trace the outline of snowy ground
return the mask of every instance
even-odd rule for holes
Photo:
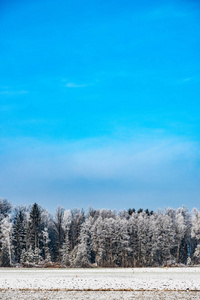
[[[139,291],[133,292],[106,292],[98,291],[94,292],[92,291],[88,292],[84,292],[80,291],[81,292],[47,291],[42,291],[38,292],[32,291],[2,291],[0,295],[0,299],[5,300],[25,300],[29,299],[34,300],[89,300],[122,300],[143,299],[147,300],[151,299],[154,300],[161,299],[165,300],[176,299],[185,299],[189,300],[194,299],[200,299],[200,294],[196,292],[186,292],[180,291],[182,292],[172,291],[168,292],[164,291],[145,291],[137,292]]]
[[[139,269],[0,269],[0,299],[91,299],[200,299],[200,268],[143,268]]]

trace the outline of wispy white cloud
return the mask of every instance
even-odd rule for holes
[[[196,75],[197,76],[186,77],[179,80],[178,81],[179,84],[192,83],[196,83],[200,82],[200,76]]]
[[[187,5],[187,7],[182,5],[181,7],[175,3],[173,4],[159,5],[156,7],[143,12],[140,14],[138,14],[138,17],[144,18],[147,20],[162,20],[168,18],[182,18],[187,17],[193,14],[194,12],[193,8],[190,9]]]
[[[71,82],[70,82],[65,85],[65,86],[69,88],[81,88],[86,87],[89,85],[87,84],[78,84]]]
[[[26,94],[29,92],[25,90],[18,90],[20,91],[14,90],[2,90],[1,92],[0,90],[0,95],[11,96],[21,95]]]
[[[184,11],[180,11],[180,9],[173,7],[167,6],[169,7],[161,7],[151,11],[146,15],[150,17],[149,18],[157,20],[159,19],[170,18],[180,18],[188,16],[188,12]]]
[[[200,159],[200,145],[196,143],[175,137],[163,137],[156,140],[144,135],[140,138],[131,137],[123,141],[105,138],[93,139],[53,144],[30,140],[3,141],[5,147],[5,151],[0,160],[4,171],[0,175],[1,189],[4,196],[15,197],[23,191],[24,197],[29,198],[36,194],[38,198],[45,196],[53,202],[56,194],[60,199],[82,199],[85,205],[91,204],[91,201],[97,199],[101,196],[102,199],[116,199],[116,201],[125,197],[128,202],[132,198],[138,197],[142,204],[145,199],[145,195],[151,201],[154,199],[160,199],[160,206],[167,205],[176,198],[180,205],[184,204],[183,199],[194,197],[196,200],[200,191],[199,187],[200,173],[199,163]],[[73,201],[73,206],[78,204]],[[56,199],[55,207],[58,204]]]
[[[186,82],[188,82],[192,80],[192,78],[185,78],[181,81]]]
[[[0,111],[3,112],[9,112],[14,110],[15,108],[16,110],[16,105],[11,104],[13,105],[11,105],[8,104],[4,105],[0,105]]]

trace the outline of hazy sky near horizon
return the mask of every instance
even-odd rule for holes
[[[0,197],[6,198],[15,205],[38,203],[53,212],[58,205],[68,208],[83,207],[126,209],[130,207],[156,209],[170,206],[175,208],[184,205],[191,209],[196,206],[200,210],[200,36],[200,1],[163,0],[159,1],[107,0],[84,1],[48,0],[1,0],[0,6]]]

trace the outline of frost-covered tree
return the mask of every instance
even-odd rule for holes
[[[128,220],[125,218],[120,218],[118,217],[115,221],[115,228],[118,230],[115,230],[115,237],[114,244],[112,245],[115,250],[114,253],[115,255],[113,260],[116,265],[117,263],[117,266],[128,267],[128,258],[132,250],[129,245],[130,237],[128,233]]]
[[[22,251],[26,246],[25,236],[26,222],[26,218],[25,214],[26,210],[25,207],[18,207],[14,209],[13,226],[13,244],[14,248],[15,260],[17,263],[20,263],[20,259]]]
[[[195,249],[194,256],[193,254],[194,260],[194,261],[196,264],[200,264],[200,245],[199,243]]]
[[[152,220],[152,227],[153,225],[152,234],[152,254],[154,262],[155,263],[159,265],[167,265],[168,260],[171,260],[171,248],[174,242],[174,238],[173,225],[169,216],[165,214],[161,211],[160,210],[156,216],[154,213],[154,217]]]
[[[162,262],[165,266],[166,265],[168,264],[168,260],[170,263],[172,262],[174,258],[171,251],[175,244],[175,230],[173,222],[169,215],[165,214],[163,214],[163,224],[162,231],[163,229],[162,238],[162,242],[161,246],[162,250]]]
[[[32,207],[31,206],[30,217],[30,224],[33,235],[34,243],[34,249],[38,248],[39,244],[39,237],[41,222],[41,209],[37,203],[34,203]]]
[[[28,262],[28,263],[33,261],[33,255],[34,253],[32,249],[32,247],[31,245],[29,250],[31,250],[29,251],[26,251],[26,249],[22,249],[20,260],[21,263],[23,264]],[[31,251],[31,253],[29,252]]]
[[[79,210],[80,209],[74,209],[72,210],[71,211],[71,224],[69,232],[69,234],[71,245],[71,249],[78,245],[79,236],[81,228],[81,226],[85,220],[85,216],[84,211],[83,209]]]
[[[76,209],[68,210],[58,207],[53,218],[47,210],[40,208],[36,203],[30,207],[17,207],[13,212],[12,219],[10,214],[11,210],[11,204],[6,200],[0,200],[0,262],[1,266],[8,266],[20,263],[27,266],[41,266],[48,262],[58,262],[64,266],[69,267],[86,267],[90,266],[109,267],[126,267],[167,265],[177,263],[183,263],[188,265],[200,263],[200,214],[198,210],[194,208],[192,216],[185,207],[176,209],[169,208],[164,211],[153,212],[148,210],[139,209],[137,212],[133,209],[117,212],[113,210],[100,209],[100,210],[89,209],[86,215],[83,210]]]
[[[51,224],[51,218],[49,212],[46,210],[42,210],[41,215],[41,225],[42,231],[41,229],[42,239],[42,249],[44,260],[47,262],[51,262],[51,257],[49,247],[50,240],[49,235],[49,227]]]
[[[61,247],[63,240],[64,233],[62,225],[63,225],[64,210],[65,209],[59,206],[56,210],[56,212],[54,218],[54,222],[53,220],[55,231],[57,236],[58,252],[58,262],[60,265],[61,261]]]
[[[2,250],[2,241],[1,237],[3,233],[2,232],[1,224],[2,220],[10,214],[12,206],[11,206],[10,202],[9,202],[5,199],[0,199],[0,254]]]
[[[200,240],[200,213],[195,207],[193,210],[192,224],[192,228],[191,233],[192,237],[196,239],[199,244]]]
[[[138,214],[134,211],[128,213],[132,216],[129,218],[128,225],[128,230],[130,239],[129,244],[131,249],[130,262],[129,262],[131,267],[132,266],[136,267],[138,264],[138,252],[139,246],[138,229],[138,224],[137,220]]]
[[[0,259],[2,267],[3,266],[11,266],[12,262],[13,251],[12,244],[12,227],[11,216],[9,215],[6,217],[5,217],[2,219],[0,224],[1,228],[0,238],[2,247],[1,248]]]
[[[22,251],[20,261],[23,264],[34,266],[36,266],[40,265],[44,263],[44,261],[41,255],[41,250],[38,248],[32,249],[32,246],[30,246],[27,252],[24,248]]]
[[[65,240],[62,246],[61,251],[61,261],[63,266],[69,267],[71,264],[71,258],[70,243],[68,233],[68,231],[65,235]]]
[[[45,226],[43,231],[42,229],[42,238],[43,246],[44,254],[44,258],[46,262],[51,262],[51,257],[49,249],[49,245],[48,247],[50,241],[49,236],[48,228],[46,227]]]
[[[72,218],[71,211],[69,210],[65,210],[64,212],[62,225],[64,232],[65,238],[64,242],[62,246],[61,253],[61,261],[63,266],[65,266],[69,267],[71,263],[71,249],[70,245],[69,234]]]
[[[148,264],[147,260],[150,254],[150,249],[149,249],[151,245],[150,244],[149,225],[149,216],[144,212],[139,212],[137,221],[138,231],[138,238],[139,242],[138,253],[138,265],[141,266],[145,264]]]
[[[11,202],[9,202],[5,199],[0,199],[0,221],[5,217],[6,217],[11,213],[11,209],[12,207],[10,203]]]
[[[188,253],[190,252],[189,247],[188,241],[191,234],[191,217],[187,209],[183,206],[183,207],[178,208],[176,212],[175,221],[176,241],[177,253],[176,258],[178,264],[180,262],[186,264],[187,262]]]
[[[26,250],[27,252],[30,247],[31,245],[32,247],[32,231],[30,218],[30,214],[28,210],[28,208],[25,212],[25,240],[26,246]]]
[[[90,219],[88,219],[82,224],[80,232],[79,241],[77,248],[76,255],[75,259],[72,262],[72,266],[81,267],[90,267],[91,265],[91,251],[92,253],[91,245],[92,247],[91,238],[90,226],[91,227]]]
[[[195,208],[193,209],[192,224],[191,231],[191,235],[194,240],[194,253],[193,255],[195,264],[196,263],[200,263],[200,212]]]
[[[91,234],[92,232],[93,250],[94,248],[95,258],[95,262],[96,262],[98,266],[104,266],[106,261],[106,243],[105,245],[106,238],[107,232],[106,234],[105,225],[102,216],[100,215],[97,219],[92,227]]]

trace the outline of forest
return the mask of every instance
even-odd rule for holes
[[[200,263],[200,213],[195,207],[191,213],[184,206],[177,209],[169,208],[155,212],[141,209],[137,211],[134,209],[123,210],[118,212],[114,210],[98,209],[96,210],[90,207],[86,213],[83,209],[77,209],[67,210],[59,206],[56,210],[53,216],[44,208],[35,203],[31,206],[26,207],[24,206],[12,207],[11,203],[5,199],[0,199],[0,266],[3,267],[146,267],[188,265],[196,265]]]

